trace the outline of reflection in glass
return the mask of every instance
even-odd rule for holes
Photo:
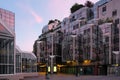
[[[14,72],[14,39],[6,39],[0,38],[0,74],[13,74]]]

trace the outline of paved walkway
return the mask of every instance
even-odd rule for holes
[[[120,80],[120,76],[81,76],[77,77],[74,75],[58,74],[50,75],[49,79],[47,79],[44,77],[46,76],[42,74],[41,76],[41,74],[37,77],[25,78],[24,80]]]

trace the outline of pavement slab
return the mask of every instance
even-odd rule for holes
[[[49,75],[49,79],[46,79],[46,76],[42,74],[43,75],[40,74],[39,76],[35,77],[29,77],[31,78],[27,77],[29,78],[24,78],[24,80],[120,80],[120,76],[96,76],[86,75],[82,75],[78,76],[65,74],[55,74]]]

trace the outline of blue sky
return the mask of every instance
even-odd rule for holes
[[[33,44],[34,42],[38,37],[41,33],[43,26],[47,24],[49,20],[54,19],[59,19],[61,21],[64,19],[62,18],[68,17],[70,13],[70,9],[72,5],[76,3],[83,4],[87,1],[85,0],[0,0],[0,8],[6,9],[15,13],[15,27],[16,39],[16,43],[20,48],[20,49],[24,51],[29,51],[30,53],[33,49]],[[95,3],[95,2],[99,0],[90,0]]]

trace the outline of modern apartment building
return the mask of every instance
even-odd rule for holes
[[[4,9],[0,9],[0,74],[14,74],[15,72],[15,32],[14,30],[15,26],[14,21],[15,23],[14,17],[15,19],[15,15],[14,13]]]
[[[106,21],[111,21],[111,23],[109,24],[107,23],[107,26],[106,23],[104,23],[104,28],[106,29],[104,31],[107,32],[102,35],[106,35],[104,44],[105,44],[105,47],[104,48],[105,48],[105,51],[104,54],[108,55],[110,57],[106,58],[107,59],[106,62],[107,64],[110,64],[110,66],[108,66],[108,73],[110,73],[110,74],[112,73],[115,72],[116,69],[116,66],[118,66],[120,63],[119,63],[120,59],[118,58],[118,61],[116,57],[120,57],[119,50],[120,50],[120,35],[119,32],[120,32],[120,29],[119,29],[119,19],[120,19],[120,16],[119,13],[120,13],[120,9],[119,9],[119,0],[111,0],[108,2],[104,4],[99,6],[99,8],[98,8],[98,18],[101,19],[102,21],[105,21],[106,20]],[[114,51],[118,51],[118,55],[114,53]],[[106,33],[110,33],[106,35]],[[107,50],[106,48],[108,48]],[[108,26],[108,25],[110,25]],[[107,47],[107,46],[109,46]],[[110,27],[109,27],[110,26]],[[108,60],[109,59],[109,60]],[[118,64],[118,65],[117,65]]]
[[[71,65],[74,70],[74,66],[75,66],[78,65],[80,66],[82,70],[86,70],[86,73],[84,74],[98,74],[94,71],[98,70],[98,68],[96,70],[96,65],[98,66],[98,61],[100,66],[101,65],[102,65],[104,61],[103,60],[103,54],[102,49],[103,51],[102,44],[102,35],[98,26],[98,21],[94,19],[93,18],[93,8],[86,7],[82,7],[84,8],[81,8],[75,12],[71,14],[68,18],[65,18],[61,24],[61,31],[64,33],[62,45],[62,61],[65,62],[71,61],[76,63],[76,65],[72,64]],[[99,62],[98,60],[99,57]],[[89,70],[91,71],[88,71]]]
[[[61,40],[62,44],[62,53],[62,62],[66,62],[66,64],[68,64],[69,67],[65,68],[64,66],[62,69],[63,73],[66,69],[68,70],[72,70],[74,71],[75,66],[79,66],[79,68],[83,71],[82,73],[85,74],[95,74],[95,75],[99,74],[104,75],[108,74],[115,73],[116,67],[117,66],[119,66],[120,62],[119,56],[120,56],[119,52],[120,48],[120,36],[119,31],[120,33],[119,24],[119,15],[120,11],[119,6],[119,0],[100,0],[92,7],[87,7],[85,6],[81,8],[73,13],[69,14],[71,15],[67,17],[63,19],[63,20],[59,26],[59,27],[61,28],[57,29],[53,28],[55,27],[53,23],[44,27],[42,31],[43,31],[42,35],[40,36],[38,40],[46,39],[44,40],[45,41],[38,45],[44,46],[43,50],[41,51],[39,50],[37,54],[41,53],[42,54],[42,51],[46,51],[47,54],[50,55],[56,55],[58,54],[53,54],[55,50],[56,47],[55,44],[57,41]],[[55,37],[57,31],[60,31],[62,35],[61,34],[62,38]],[[116,51],[118,52],[118,55],[113,52]],[[46,49],[45,46],[45,45],[47,45]],[[53,34],[51,34],[51,30]],[[68,62],[70,62],[70,66]],[[51,60],[47,60],[50,61],[51,63]],[[57,26],[56,28],[58,27],[58,24]],[[45,53],[45,52],[43,53],[44,55]],[[86,70],[86,73],[83,73],[85,72]]]
[[[37,57],[38,67],[38,71],[41,71],[41,69],[44,70],[46,69],[46,65],[47,66],[53,67],[51,66],[56,66],[56,65],[61,63],[61,42],[60,38],[61,39],[60,35],[62,34],[60,30],[61,28],[60,22],[57,20],[53,20],[55,21],[50,22],[48,25],[44,26],[42,30],[42,34],[40,35],[38,40],[35,41],[37,42],[33,45],[37,45],[36,49],[38,49],[33,53],[35,53]]]
[[[93,17],[93,16],[92,12],[93,14],[92,9],[93,8],[83,7],[81,8],[75,12],[71,14],[68,18],[65,18],[61,24],[61,30],[64,34],[63,39],[64,40],[63,43],[62,51],[63,53],[61,54],[65,55],[63,57],[64,62],[65,60],[69,60],[69,59],[64,59],[66,58],[64,57],[69,58],[71,59],[70,60],[75,60],[75,58],[77,58],[79,52],[78,51],[78,44],[77,46],[78,42],[78,41],[76,41],[78,39],[78,35],[80,34],[80,29],[81,25],[87,24],[86,23],[86,21],[92,19]],[[76,38],[75,38],[72,37],[72,34],[76,34]],[[73,42],[74,40],[75,39],[75,40],[77,43],[76,42],[75,46]],[[67,48],[69,52],[67,52],[69,54],[66,54],[66,51],[64,50],[67,50]],[[73,53],[74,49],[76,54],[73,54]],[[66,45],[66,49],[65,47]],[[69,45],[69,49],[68,48]],[[74,47],[76,48],[73,48]],[[69,50],[70,49],[70,52]]]

